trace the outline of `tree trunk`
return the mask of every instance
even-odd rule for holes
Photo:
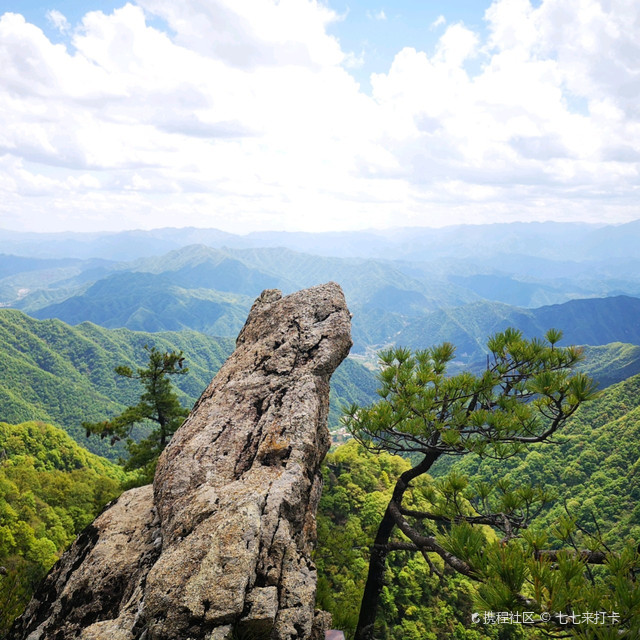
[[[355,635],[355,640],[374,640],[374,627],[380,595],[384,584],[384,576],[386,565],[386,558],[389,551],[388,546],[395,524],[394,518],[388,505],[378,529],[371,552],[368,575],[362,599],[358,623]],[[428,453],[419,464],[401,475],[396,484],[391,500],[399,507],[411,480],[427,472],[440,455],[438,451]]]

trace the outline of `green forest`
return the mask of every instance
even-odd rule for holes
[[[233,349],[233,339],[210,336],[194,331],[148,333],[122,329],[108,329],[86,322],[74,327],[58,320],[36,320],[17,310],[0,309],[0,420],[12,423],[34,420],[40,420],[62,428],[78,442],[93,452],[114,460],[124,453],[122,447],[114,448],[96,436],[87,439],[81,423],[98,421],[118,414],[127,405],[135,402],[141,387],[123,380],[113,372],[116,366],[136,367],[146,361],[145,346],[163,351],[183,351],[190,372],[176,381],[177,393],[183,406],[191,408]],[[340,416],[340,405],[354,402],[365,404],[375,399],[376,379],[370,371],[350,357],[341,365],[332,378],[329,423],[331,430],[337,429]]]
[[[0,638],[23,608],[35,586],[75,537],[105,506],[125,489],[148,481],[153,465],[135,442],[154,442],[153,421],[137,423],[115,437],[103,425],[118,425],[118,416],[137,406],[146,389],[134,373],[145,366],[150,352],[183,354],[186,373],[171,380],[180,406],[176,416],[191,408],[234,348],[234,340],[255,296],[264,288],[277,287],[286,292],[332,280],[340,282],[353,315],[353,351],[331,377],[329,427],[333,445],[323,467],[324,487],[316,524],[319,534],[314,559],[318,569],[317,605],[333,614],[334,626],[354,640],[375,540],[399,478],[418,465],[421,453],[392,445],[370,449],[351,418],[380,400],[386,383],[381,377],[380,353],[393,348],[407,360],[446,341],[457,346],[446,361],[446,378],[466,389],[488,369],[491,352],[487,337],[515,326],[526,341],[562,326],[565,336],[557,344],[559,350],[580,343],[584,359],[570,363],[573,372],[592,377],[601,391],[584,403],[547,440],[493,454],[473,447],[463,456],[456,430],[443,425],[439,437],[447,455],[437,455],[426,472],[412,479],[401,503],[408,516],[406,532],[397,531],[386,556],[373,633],[376,640],[499,640],[563,636],[607,640],[638,637],[639,594],[634,580],[640,538],[640,343],[636,273],[628,262],[601,262],[582,255],[573,263],[546,235],[545,252],[526,254],[538,241],[513,245],[511,229],[464,229],[446,242],[413,234],[398,242],[366,235],[325,238],[280,237],[281,245],[259,247],[234,240],[235,245],[218,246],[175,244],[170,233],[147,238],[149,251],[138,237],[90,241],[70,238],[65,250],[76,258],[58,256],[53,245],[42,244],[44,254],[27,257],[0,255]],[[494,623],[485,614],[500,611],[522,611],[523,599],[550,607],[569,597],[583,611],[590,605],[615,609],[625,624],[616,630],[606,625],[564,626]],[[526,526],[510,537],[481,507],[498,505],[512,519],[527,509]],[[325,256],[306,253],[315,242],[328,242]],[[189,242],[213,241],[206,232],[188,235]],[[422,552],[410,534],[440,550]],[[607,559],[608,565],[590,565],[585,554]],[[458,571],[442,559],[447,553],[459,560]],[[485,247],[495,240],[497,255],[487,257]],[[429,514],[435,520],[417,522],[415,514]],[[572,545],[577,556],[556,555]],[[370,445],[387,432],[371,433]],[[483,516],[488,523],[464,527]],[[40,253],[38,237],[30,250]],[[555,389],[561,378],[549,379]]]
[[[431,475],[423,477],[413,487],[410,503],[416,509],[439,488],[450,472],[469,479],[469,483],[510,484],[512,488],[528,483],[547,489],[551,498],[536,520],[533,531],[556,531],[559,524],[568,519],[574,520],[595,536],[601,534],[605,544],[614,551],[620,551],[628,540],[636,545],[640,537],[640,489],[637,476],[640,459],[640,374],[603,390],[597,399],[583,405],[570,420],[564,432],[555,436],[553,443],[540,443],[506,461],[482,460],[469,456],[461,459],[448,458],[435,465]],[[337,626],[353,634],[357,621],[359,604],[367,571],[369,548],[390,497],[395,478],[411,465],[406,459],[384,453],[373,455],[352,439],[328,455],[325,464],[325,486],[318,517],[319,546],[315,555],[319,570],[319,604],[334,613]],[[537,637],[531,628],[525,636],[523,627],[516,625],[470,625],[471,613],[484,611],[474,581],[439,568],[441,576],[430,569],[422,556],[397,550],[389,559],[378,630],[380,637],[398,640],[421,640]],[[640,613],[640,593],[626,594],[637,618]],[[603,633],[596,638],[620,637]],[[561,543],[557,536],[553,541],[557,547]]]
[[[14,618],[21,613],[37,583],[44,577],[60,555],[95,517],[107,503],[118,496],[127,482],[135,481],[135,477],[126,475],[121,467],[91,453],[77,444],[60,429],[42,422],[31,421],[16,425],[0,422],[0,565],[3,569],[0,579],[0,634],[6,632]]]
[[[574,521],[617,554],[626,542],[640,539],[639,488],[635,478],[640,457],[640,374],[606,388],[597,398],[582,405],[552,442],[535,444],[505,460],[450,456],[439,460],[428,475],[417,478],[404,503],[415,510],[429,509],[446,494],[448,478],[462,479],[462,486],[482,483],[515,488],[530,482],[545,490],[550,497],[536,519],[531,531],[552,532],[550,545],[561,546],[559,528],[563,522]],[[5,631],[27,601],[33,589],[74,537],[124,488],[136,484],[136,475],[82,448],[60,428],[40,421],[30,421],[15,425],[0,423],[0,564],[5,573],[0,580],[0,632]],[[353,439],[337,447],[327,456],[324,466],[325,487],[318,514],[318,546],[314,557],[319,571],[318,606],[332,612],[335,626],[353,638],[374,532],[383,514],[397,477],[411,467],[411,460],[387,453],[371,453]],[[472,614],[485,611],[482,593],[476,581],[448,569],[445,565],[409,551],[397,550],[389,555],[375,636],[391,640],[469,640],[537,637],[538,631],[521,625],[472,623]],[[104,374],[106,389],[119,389],[122,402],[127,399],[108,367],[105,353],[94,346],[93,362],[103,364],[87,376],[76,375],[77,385]],[[30,343],[34,360],[65,376],[65,358],[44,360],[47,332],[41,332],[40,342]],[[85,324],[76,339],[86,345],[92,334],[103,336],[103,330]],[[640,594],[629,592],[628,611],[638,613]],[[370,403],[356,392],[343,395],[342,401]],[[48,323],[52,336],[69,329],[54,321]],[[483,533],[488,544],[496,540],[495,532],[487,527]],[[433,530],[437,536],[446,536],[446,532]],[[73,343],[64,355],[73,354]]]

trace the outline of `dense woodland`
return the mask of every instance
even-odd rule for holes
[[[38,321],[18,311],[0,309],[0,419],[13,424],[29,420],[40,420],[61,427],[82,445],[93,452],[115,460],[122,454],[122,447],[114,448],[98,437],[86,438],[82,423],[101,420],[117,414],[127,405],[135,402],[140,393],[140,386],[123,380],[113,373],[116,366],[136,367],[145,363],[147,356],[145,345],[164,351],[183,351],[190,372],[176,381],[179,399],[186,408],[192,406],[233,349],[233,339],[214,337],[192,331],[150,333],[117,329],[111,330],[89,323],[73,327],[55,319]],[[341,404],[355,402],[363,404],[375,399],[376,380],[373,374],[355,360],[347,359],[332,377],[331,401],[329,423],[333,430],[338,428]]]
[[[354,316],[354,349],[332,378],[329,427],[335,444],[324,466],[325,486],[318,516],[318,605],[334,613],[334,624],[351,638],[356,626],[372,541],[398,476],[415,462],[412,458],[365,451],[341,425],[341,406],[366,406],[376,401],[378,351],[393,344],[419,350],[448,340],[458,347],[451,371],[481,372],[486,366],[486,337],[513,325],[529,338],[543,335],[551,326],[564,330],[562,345],[583,344],[585,359],[577,366],[600,383],[601,395],[583,404],[551,441],[532,445],[508,459],[445,456],[415,483],[404,504],[423,511],[442,495],[451,474],[466,488],[483,484],[514,489],[529,483],[544,489],[549,498],[531,530],[548,533],[551,548],[563,547],[562,528],[575,521],[583,539],[596,539],[614,554],[640,541],[640,432],[640,264],[635,255],[640,227],[635,223],[617,228],[582,225],[497,225],[426,233],[306,235],[302,234],[233,236],[212,230],[175,230],[87,237],[73,233],[52,243],[46,235],[18,234],[0,245],[0,296],[0,314],[0,568],[0,637],[23,607],[35,585],[84,526],[124,488],[142,482],[139,474],[122,470],[127,448],[96,436],[87,439],[82,423],[111,419],[140,398],[141,384],[115,375],[114,367],[143,367],[150,347],[166,352],[183,351],[189,373],[174,380],[181,405],[190,408],[229,354],[253,299],[265,288],[280,287],[284,293],[332,279],[341,283]],[[473,623],[472,614],[487,608],[477,582],[407,550],[390,553],[375,634],[382,640],[500,640],[538,637],[542,632],[520,625]],[[627,612],[638,614],[640,594],[626,586]],[[609,639],[607,630],[572,630],[577,637]],[[143,423],[133,433],[138,440],[148,434],[151,426]],[[487,528],[487,545],[498,539]],[[600,569],[594,569],[595,580],[605,580]],[[448,535],[435,527],[433,535]]]
[[[495,486],[500,481],[508,483],[514,488],[527,482],[548,490],[553,497],[536,520],[535,529],[550,532],[565,519],[572,518],[594,534],[601,533],[605,543],[614,550],[621,548],[626,540],[640,541],[639,484],[637,476],[640,459],[640,374],[602,391],[602,395],[579,409],[563,433],[554,437],[554,442],[534,445],[528,450],[508,460],[496,461],[471,457],[446,459],[434,468],[433,474],[415,485],[411,499],[416,509],[424,506],[425,496],[451,472],[467,477],[471,484],[485,482]],[[410,466],[407,460],[387,454],[371,454],[353,440],[330,453],[326,460],[325,487],[319,514],[319,546],[316,557],[321,574],[319,596],[322,606],[334,611],[343,628],[353,632],[357,621],[360,594],[366,577],[369,547],[390,496],[395,478]],[[429,638],[519,638],[517,626],[479,628],[469,625],[471,612],[483,610],[474,596],[475,585],[467,578],[445,572],[442,578],[433,574],[422,557],[398,550],[389,561],[380,628],[381,636],[399,640]]]
[[[7,571],[0,579],[0,634],[6,632],[12,621],[23,609],[37,583],[43,578],[65,548],[70,545],[78,533],[94,519],[106,503],[118,496],[127,482],[135,481],[135,476],[127,477],[120,467],[89,452],[77,444],[63,430],[41,422],[29,422],[13,425],[2,422],[0,426],[0,564]]]
[[[61,430],[37,421],[16,425],[0,424],[0,448],[2,452],[0,513],[2,518],[0,564],[9,570],[2,583],[3,630],[24,604],[31,590],[77,533],[96,516],[103,505],[136,480],[134,474],[125,475],[121,468],[84,450]],[[552,490],[555,498],[540,516],[536,525],[547,530],[567,515],[565,506],[577,521],[592,529],[596,520],[606,543],[616,550],[626,539],[640,540],[639,487],[636,478],[640,456],[640,374],[606,389],[600,397],[580,409],[563,435],[556,436],[558,443],[541,444],[514,458],[502,462],[463,460],[453,463],[453,469],[475,481],[493,482],[505,477],[515,485],[527,480]],[[368,548],[392,490],[394,479],[411,465],[406,459],[384,453],[373,455],[352,439],[329,454],[324,467],[325,487],[318,516],[318,547],[315,558],[319,571],[318,604],[334,613],[335,626],[352,633],[356,626],[360,597],[367,570]],[[469,624],[471,613],[480,609],[474,599],[475,587],[470,579],[445,572],[442,577],[432,573],[422,557],[399,551],[390,558],[388,584],[384,592],[380,627],[383,637],[405,640],[428,638],[518,638],[521,628],[510,627],[508,633],[497,625],[481,629]],[[420,480],[410,504],[418,509],[424,501],[424,489],[452,470],[443,464],[433,475]]]

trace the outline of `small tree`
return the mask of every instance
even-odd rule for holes
[[[170,376],[188,374],[188,369],[184,364],[182,352],[162,352],[154,347],[145,347],[150,356],[147,368],[137,368],[135,372],[128,366],[119,366],[114,369],[118,375],[141,382],[144,389],[138,404],[126,408],[123,413],[109,420],[95,423],[84,422],[82,426],[86,429],[86,435],[97,434],[102,438],[109,437],[112,445],[125,438],[130,456],[125,465],[126,470],[144,469],[146,479],[152,479],[158,457],[188,413],[187,409],[182,407],[172,386]],[[137,443],[131,437],[134,426],[148,421],[158,424],[148,436]]]
[[[606,562],[605,553],[581,550],[576,546],[575,527],[566,525],[564,538],[576,547],[565,555],[542,550],[544,536],[521,536],[549,496],[530,487],[477,487],[475,509],[471,507],[466,479],[453,475],[440,484],[432,499],[433,511],[417,512],[403,506],[403,499],[413,480],[426,473],[441,456],[473,454],[501,459],[514,455],[534,443],[546,441],[563,426],[580,404],[596,395],[596,385],[587,375],[571,372],[582,356],[577,347],[558,348],[561,333],[551,329],[544,340],[525,340],[520,332],[510,328],[488,340],[489,355],[486,369],[480,376],[467,373],[446,377],[446,366],[454,358],[454,347],[449,343],[414,353],[402,348],[381,353],[381,400],[367,409],[353,406],[345,414],[345,423],[356,439],[370,449],[411,456],[414,466],[399,477],[374,539],[355,640],[372,640],[388,554],[395,550],[420,551],[433,569],[429,555],[439,556],[446,567],[482,583],[481,595],[487,604],[544,610],[545,606],[563,607],[572,597],[565,588],[565,600],[558,599],[558,576],[549,567],[552,562],[569,576],[584,573],[585,562]],[[618,579],[627,579],[635,557],[628,554],[617,558]],[[478,525],[488,525],[503,533],[503,539],[492,545]],[[538,584],[538,591],[532,590],[524,584],[528,575]],[[574,598],[579,589],[575,580],[567,580]],[[429,534],[428,524],[440,526],[441,534]],[[537,566],[526,564],[530,558]]]

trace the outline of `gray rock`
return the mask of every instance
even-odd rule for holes
[[[316,571],[310,556],[316,540],[315,514],[321,491],[320,464],[330,444],[327,426],[330,376],[351,348],[350,317],[340,286],[330,283],[283,297],[278,290],[266,290],[255,302],[232,355],[219,372],[161,456],[153,485],[127,492],[98,518],[56,565],[10,633],[9,640],[27,640],[81,638],[85,640],[225,640],[238,633],[248,637],[275,640],[309,640],[327,626],[327,619],[315,614]]]

